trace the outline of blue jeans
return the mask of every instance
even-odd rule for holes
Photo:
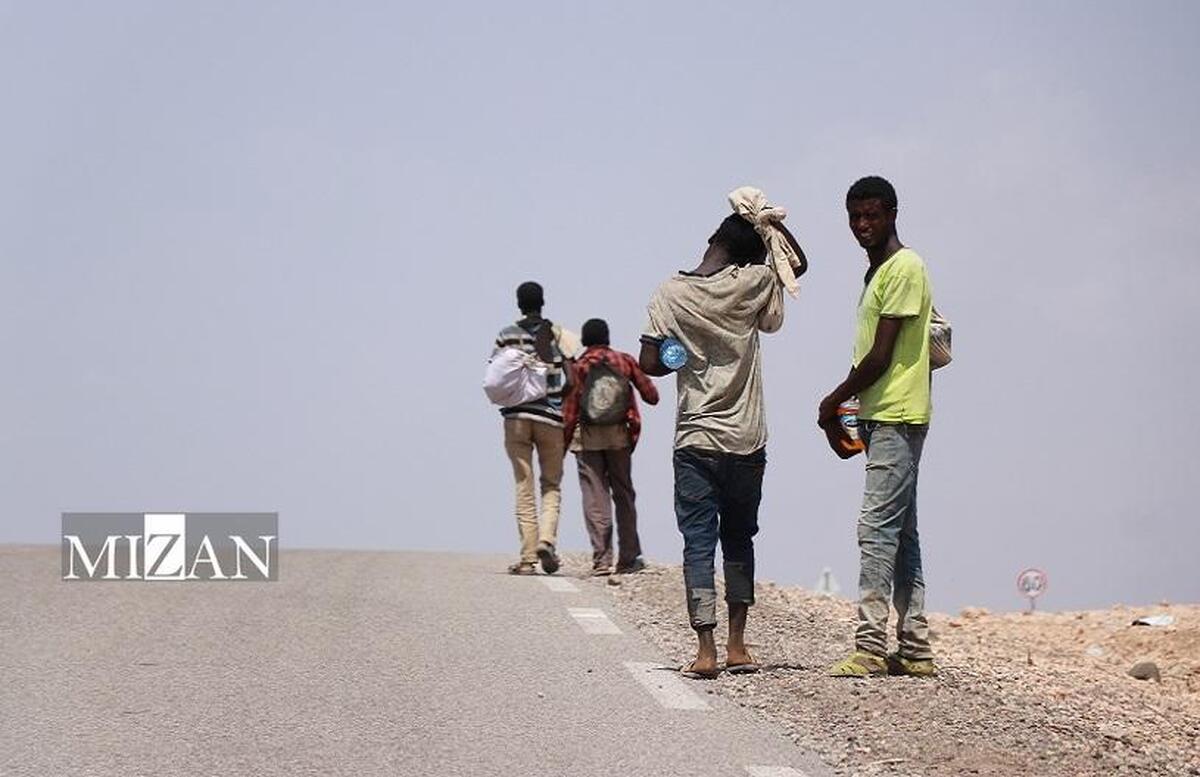
[[[713,629],[716,624],[716,600],[714,560],[717,541],[721,543],[726,587],[725,602],[754,604],[754,555],[753,538],[758,530],[758,510],[761,499],[761,486],[766,463],[765,448],[743,455],[691,448],[681,448],[674,451],[675,508],[678,527],[684,538],[683,565],[688,610],[691,626],[697,630]]]
[[[912,659],[932,659],[924,602],[925,594],[917,522],[917,487],[920,457],[928,429],[927,425],[885,423],[861,419],[859,425],[860,435],[867,447],[866,480],[863,503],[858,525],[858,542],[860,550],[859,619],[856,635],[856,650],[882,656],[887,653],[887,626],[890,598],[898,614],[896,632],[901,656]]]

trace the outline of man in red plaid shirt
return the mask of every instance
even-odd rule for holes
[[[613,559],[613,506],[615,502],[618,545],[617,574],[636,572],[644,568],[636,522],[635,494],[631,477],[631,455],[640,435],[641,421],[634,388],[650,406],[658,403],[659,395],[657,389],[630,354],[610,349],[608,325],[602,319],[590,319],[582,327],[582,342],[586,350],[574,362],[570,384],[563,406],[565,440],[576,456],[581,488],[585,522],[593,549],[593,575],[610,575]]]

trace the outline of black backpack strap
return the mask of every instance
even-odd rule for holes
[[[554,363],[554,342],[553,323],[548,319],[543,319],[540,327],[534,337],[534,350],[539,359],[548,364]]]

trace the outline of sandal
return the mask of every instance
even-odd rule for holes
[[[746,653],[749,660],[745,662],[734,664],[726,663],[726,669],[731,675],[750,674],[758,673],[762,667],[747,649]]]
[[[887,675],[888,671],[887,663],[883,657],[860,651],[856,651],[848,657],[831,668],[829,674],[834,677],[841,677],[862,678]]]
[[[719,667],[709,671],[699,671],[694,669],[695,660],[683,666],[678,670],[681,675],[686,678],[696,680],[712,680],[720,676],[721,670]]]

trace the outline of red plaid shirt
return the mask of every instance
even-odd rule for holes
[[[602,360],[607,361],[612,369],[630,380],[630,393],[626,418],[626,424],[630,435],[631,447],[636,447],[640,433],[641,423],[640,414],[633,390],[634,386],[647,404],[654,405],[660,400],[657,388],[640,367],[636,359],[629,354],[614,350],[607,346],[591,346],[573,363],[570,385],[563,404],[564,428],[564,437],[568,444],[573,438],[576,426],[580,423],[580,399],[591,366]]]

